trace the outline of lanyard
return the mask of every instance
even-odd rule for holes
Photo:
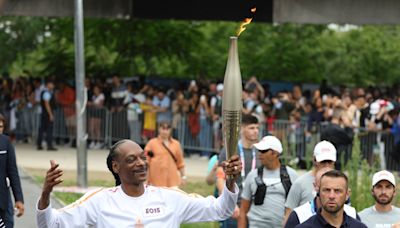
[[[316,213],[316,206],[315,201],[318,200],[316,196],[314,199],[310,201],[312,215],[315,215]]]
[[[240,157],[242,165],[241,175],[243,180],[245,179],[245,165],[244,152],[243,147],[241,141],[239,141],[238,144],[239,151],[240,153]],[[256,152],[254,147],[252,147],[252,166],[251,170],[257,169],[256,168]]]

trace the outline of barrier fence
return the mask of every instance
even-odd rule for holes
[[[129,116],[126,109],[118,112],[112,112],[105,108],[99,108],[88,105],[86,119],[89,145],[93,148],[109,148],[112,143],[121,139],[129,138],[143,145],[149,139],[144,136],[143,132],[144,114],[137,114],[133,117]],[[275,120],[271,125],[263,124],[260,131],[260,138],[268,134],[273,134],[282,140],[285,150],[283,157],[288,161],[294,161],[300,166],[305,166],[312,156],[312,152],[314,147],[320,140],[324,124],[317,124],[310,128],[305,122],[292,122],[284,120]],[[362,131],[357,128],[361,152],[361,156],[366,159],[371,164],[379,161],[381,168],[392,170],[400,170],[399,157],[399,145],[395,145],[394,136],[389,132]],[[182,115],[176,122],[173,127],[173,136],[180,141],[186,155],[196,153],[206,156],[214,152],[219,152],[220,149],[215,147],[215,130],[213,128],[213,123],[208,119],[199,119],[200,131],[194,134],[189,123],[187,115]],[[75,111],[74,107],[58,107],[55,111],[53,136],[57,144],[63,144],[68,143],[73,144],[76,136],[76,126]],[[17,140],[30,139],[35,144],[40,123],[40,109],[37,107],[26,107],[15,111],[16,124],[14,130]],[[336,146],[340,157],[338,163],[346,162],[351,158],[352,148],[352,144]]]

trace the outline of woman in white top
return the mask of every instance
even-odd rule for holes
[[[93,88],[93,95],[91,99],[92,100],[88,102],[89,130],[89,136],[92,141],[91,142],[89,146],[90,149],[99,149],[103,146],[100,142],[101,136],[102,118],[105,118],[104,105],[105,97],[99,85],[95,85]]]

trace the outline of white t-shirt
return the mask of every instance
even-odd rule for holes
[[[379,212],[375,209],[375,205],[371,207],[367,208],[360,212],[359,215],[361,219],[361,223],[362,222],[368,226],[368,228],[391,228],[393,224],[399,223],[400,221],[400,208],[395,207],[393,206],[391,211],[387,212]]]
[[[232,193],[225,187],[222,195],[217,199],[211,196],[206,198],[196,195],[191,195],[179,190],[150,186],[146,186],[144,194],[138,197],[132,197],[125,194],[120,186],[111,188],[105,188],[97,189],[86,194],[80,199],[74,203],[58,210],[52,209],[50,205],[46,209],[42,210],[37,209],[37,225],[39,228],[58,227],[87,227],[87,226],[99,228],[122,227],[132,227],[139,226],[160,228],[163,227],[178,227],[182,223],[187,223],[223,220],[231,216],[235,208],[239,190],[235,185],[235,193]]]

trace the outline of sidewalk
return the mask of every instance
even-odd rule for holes
[[[70,170],[75,171],[77,168],[77,153],[75,148],[65,147],[57,147],[59,151],[49,151],[45,150],[37,151],[35,146],[26,144],[16,144],[15,146],[18,166],[27,169],[48,169],[50,165],[49,159],[55,160],[59,163],[63,170]],[[99,150],[88,150],[88,169],[87,167],[88,172],[94,171],[107,173],[107,175],[111,175],[106,164],[106,159],[109,151],[104,149]],[[199,156],[185,157],[186,171],[188,178],[194,177],[199,178],[205,178],[208,162],[209,161],[200,159]]]

